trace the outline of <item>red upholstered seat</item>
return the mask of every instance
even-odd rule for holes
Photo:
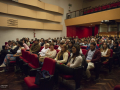
[[[29,48],[31,48],[32,44],[30,44]]]
[[[84,11],[84,16],[86,13],[86,11]]]
[[[26,54],[25,59],[23,59],[24,62],[29,63],[30,63],[30,52],[28,51],[26,51]]]
[[[48,71],[50,74],[50,75],[54,75],[55,65],[56,65],[56,61],[50,58],[45,58],[44,61],[43,66],[41,70],[41,71],[44,70]],[[25,77],[24,80],[26,84],[30,89],[35,88],[39,88],[39,85],[38,87],[35,83],[34,85],[35,81],[35,77]]]
[[[110,49],[111,52],[110,57],[113,57],[113,51],[114,50]]]
[[[88,47],[86,46],[81,46],[81,49],[86,49]]]
[[[57,53],[61,50],[56,49]]]
[[[82,52],[85,56],[87,52],[87,50],[86,49],[82,49]]]
[[[38,87],[35,83],[34,85],[35,81],[35,77],[28,77],[24,78],[24,80],[25,82],[29,88],[39,88],[39,85]]]
[[[108,64],[108,62],[103,62],[103,64]]]
[[[60,75],[61,77],[68,80],[68,79],[72,79],[74,77],[71,75]]]
[[[22,52],[22,56],[20,56],[20,59],[25,59],[26,52],[25,54],[26,51],[24,50],[26,49],[22,49],[21,52]]]
[[[8,43],[9,42],[5,42],[5,47]]]
[[[60,46],[56,45],[55,44],[54,49],[58,49],[58,47]]]
[[[31,57],[31,61],[28,65],[32,68],[39,68],[40,67],[39,64],[38,56],[36,54],[32,54]]]
[[[120,85],[116,85],[114,88],[114,90],[120,90]]]
[[[16,63],[16,61],[10,61],[10,63]]]
[[[41,53],[41,50],[45,47],[41,46],[40,51]]]

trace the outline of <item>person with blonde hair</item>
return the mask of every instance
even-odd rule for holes
[[[68,49],[66,44],[63,44],[61,47],[61,51],[58,53],[56,58],[55,59],[58,64],[63,63],[67,63],[68,57]]]

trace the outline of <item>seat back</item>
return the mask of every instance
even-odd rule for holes
[[[5,47],[8,43],[9,42],[5,42]]]
[[[23,49],[21,50],[22,54],[22,58],[26,59],[25,58],[26,53],[24,52],[26,52],[25,49]]]
[[[40,51],[41,53],[41,50],[45,47],[41,46]]]
[[[110,53],[110,57],[113,57],[113,51],[114,50],[110,49],[111,55]]]
[[[60,50],[56,49],[57,54]]]
[[[30,55],[31,55],[29,51],[26,51],[26,60],[30,63],[31,62]]]
[[[86,49],[88,47],[86,46],[81,46],[81,49]]]
[[[32,54],[31,57],[31,63],[34,67],[35,65],[35,68],[39,68],[40,67],[38,57],[36,54]]]
[[[58,47],[60,46],[56,45],[55,44],[54,49],[58,49]]]
[[[32,44],[30,44],[29,48],[31,48]]]
[[[56,62],[56,61],[50,58],[45,58],[44,61],[41,71],[45,70],[48,71],[49,71],[50,75],[54,75],[55,68]]]
[[[84,55],[86,55],[87,51],[86,49],[82,49],[83,56]]]

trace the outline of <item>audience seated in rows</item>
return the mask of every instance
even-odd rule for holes
[[[4,60],[4,61],[0,67],[6,67],[6,65],[8,65],[10,61],[15,61],[16,59],[16,57],[18,57],[22,55],[22,54],[21,50],[24,49],[23,44],[21,41],[18,41],[18,45],[19,49],[18,49],[16,54],[7,54]],[[0,72],[4,72],[6,70],[4,69]]]

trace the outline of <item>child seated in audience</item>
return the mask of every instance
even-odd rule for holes
[[[35,40],[35,43],[33,43],[30,49],[30,51],[31,53],[38,54],[38,53],[40,50],[41,46],[39,44],[39,40]]]
[[[107,43],[103,43],[103,45],[101,49],[100,48],[101,56],[101,61],[104,62],[108,62],[110,55],[110,49],[108,47]]]
[[[39,57],[45,56],[45,54],[49,48],[49,43],[46,43],[44,48],[38,53],[39,55]]]
[[[19,49],[18,49],[16,54],[7,54],[4,60],[4,61],[0,67],[6,67],[6,65],[8,65],[10,61],[15,61],[16,59],[16,57],[18,57],[22,55],[22,54],[21,50],[24,49],[23,44],[21,41],[18,41],[18,45]],[[3,70],[0,72],[4,72],[6,70]]]
[[[40,62],[44,62],[44,58],[46,57],[53,58],[54,59],[56,55],[57,52],[56,51],[54,48],[54,44],[52,42],[50,45],[50,50],[49,48],[45,54],[45,56],[41,56],[39,59]]]
[[[83,60],[79,52],[81,51],[79,51],[80,49],[79,45],[74,45],[72,48],[72,52],[73,54],[70,58],[68,63],[66,64],[68,65],[64,65],[56,64],[55,72],[54,76],[55,80],[55,83],[58,84],[58,77],[60,74],[67,75],[73,75],[74,73],[74,68],[80,67],[82,64],[82,60]],[[78,86],[78,88],[79,88],[79,87]]]
[[[67,45],[65,44],[64,43],[61,47],[61,51],[58,52],[60,53],[58,53],[56,58],[55,59],[58,64],[63,63],[63,64],[67,63],[68,58],[68,54]]]

